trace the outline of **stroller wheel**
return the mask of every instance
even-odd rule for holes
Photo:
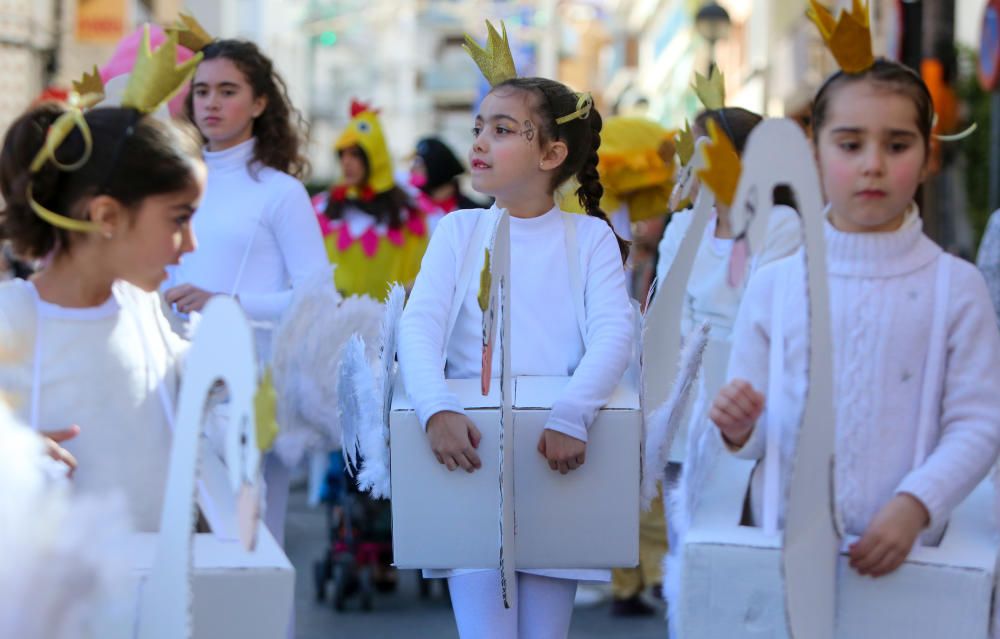
[[[333,584],[334,588],[332,601],[334,609],[338,611],[343,611],[348,592],[348,582],[350,577],[347,567],[341,563],[336,563],[333,568]]]
[[[428,579],[423,577],[421,573],[417,571],[417,575],[419,586],[419,595],[421,599],[426,599],[430,597],[431,591],[431,581]]]
[[[329,576],[326,561],[322,560],[318,560],[313,563],[313,572],[316,601],[321,602],[325,599],[326,589],[326,583]]]
[[[373,576],[371,567],[364,567],[359,574],[359,584],[361,605],[361,609],[365,611],[371,611],[373,607],[373,599],[374,589]]]

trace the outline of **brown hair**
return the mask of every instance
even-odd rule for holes
[[[563,84],[546,78],[531,77],[510,79],[494,86],[492,92],[507,87],[528,92],[536,97],[533,110],[540,117],[539,136],[540,144],[556,140],[564,141],[568,149],[567,157],[557,170],[550,186],[553,191],[573,176],[580,184],[576,194],[587,215],[604,220],[614,230],[606,214],[601,208],[600,203],[604,190],[597,168],[599,160],[598,151],[601,141],[600,133],[604,122],[595,106],[586,118],[574,118],[561,124],[556,124],[556,119],[576,111],[579,96]],[[630,244],[615,233],[623,261],[627,260]]]
[[[908,98],[913,102],[917,115],[917,128],[923,137],[925,150],[929,149],[934,116],[933,100],[925,83],[917,73],[903,64],[880,58],[868,70],[851,74],[839,71],[831,75],[819,89],[813,101],[811,123],[813,142],[818,142],[820,132],[828,117],[829,103],[838,88],[856,82],[865,81]]]
[[[203,61],[219,58],[230,60],[243,74],[250,85],[255,97],[266,96],[267,104],[263,112],[253,122],[253,134],[256,138],[253,162],[287,173],[299,179],[306,178],[310,168],[308,160],[302,152],[309,128],[301,114],[291,103],[285,82],[274,69],[272,61],[252,42],[238,39],[224,39],[215,41],[203,49]],[[186,98],[186,112],[189,119],[194,123],[193,92]]]
[[[410,197],[398,186],[394,185],[391,189],[377,194],[369,201],[358,199],[348,199],[344,201],[334,200],[331,195],[324,213],[331,220],[342,219],[346,206],[351,205],[372,216],[378,224],[386,224],[393,229],[399,229],[405,221],[402,211],[407,211],[412,215],[415,211],[415,205]],[[350,147],[358,152],[363,162],[365,172],[362,184],[367,183],[370,173],[370,165],[368,157],[363,148],[357,145]]]
[[[716,110],[704,110],[695,117],[695,127],[707,133],[709,120],[713,121],[719,129],[729,138],[737,152],[742,155],[749,136],[753,129],[763,120],[762,116],[743,108],[737,107],[726,107]]]
[[[50,225],[35,214],[27,200],[27,188],[30,182],[36,202],[56,213],[79,220],[87,219],[87,204],[92,197],[101,194],[110,195],[132,211],[148,196],[176,192],[192,185],[200,153],[196,141],[170,124],[127,108],[98,108],[87,112],[84,116],[93,139],[92,151],[86,163],[76,171],[63,172],[49,160],[33,175],[29,167],[45,140],[49,128],[67,108],[63,103],[47,102],[36,106],[16,120],[7,131],[0,156],[0,190],[4,201],[0,216],[0,238],[10,240],[16,253],[27,258],[42,258],[55,250],[68,251],[73,233]],[[82,156],[85,150],[83,135],[75,128],[57,149],[56,156],[61,163],[72,163]]]

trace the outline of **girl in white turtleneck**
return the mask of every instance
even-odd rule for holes
[[[204,156],[208,171],[208,181],[196,223],[198,247],[184,258],[172,278],[172,287],[165,291],[166,300],[182,313],[199,312],[210,297],[217,294],[234,295],[252,320],[265,325],[276,323],[292,300],[293,288],[328,265],[320,232],[307,192],[299,180],[307,166],[300,153],[301,139],[291,117],[296,113],[289,102],[283,83],[270,62],[252,42],[220,39],[203,50],[204,58],[197,70],[187,104],[188,113],[206,141]],[[266,524],[276,539],[282,544],[290,472],[272,452],[265,457],[264,478],[267,485]],[[264,363],[270,360],[270,329],[257,330],[258,354]]]
[[[906,558],[918,536],[934,544],[952,511],[987,474],[1000,448],[1000,336],[984,281],[974,266],[945,254],[924,235],[913,196],[926,174],[933,108],[927,87],[916,73],[896,63],[879,60],[868,71],[852,74],[838,72],[822,86],[813,104],[814,145],[829,209],[826,231],[836,417],[836,503],[848,534],[861,536],[848,550],[852,567],[863,575],[880,576],[894,571]],[[808,340],[804,253],[799,253],[760,269],[747,287],[734,331],[728,383],[716,398],[710,414],[727,446],[742,458],[762,459],[765,451],[763,410],[766,400],[782,406],[781,466],[788,469],[806,389]],[[784,316],[785,382],[781,398],[765,398],[759,391],[767,387],[773,309],[778,303]],[[759,523],[763,478],[755,471],[751,487],[752,510]]]

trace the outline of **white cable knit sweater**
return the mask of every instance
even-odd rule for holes
[[[923,235],[921,222],[914,205],[900,230],[888,233],[843,233],[826,224],[833,350],[834,394],[836,417],[836,466],[837,504],[848,534],[862,534],[880,508],[895,494],[906,491],[920,499],[931,515],[928,538],[936,538],[954,507],[985,477],[1000,451],[1000,335],[983,278],[971,263],[951,259],[949,296],[946,301],[935,294],[940,248]],[[793,452],[795,429],[804,405],[808,335],[803,251],[761,269],[750,283],[736,323],[728,379],[744,378],[759,391],[766,393],[773,290],[782,271],[790,271],[781,303],[785,313],[786,380],[781,398],[768,397],[766,402],[784,401],[785,426],[781,443],[783,482]],[[934,313],[937,304],[947,304],[947,355],[938,386],[943,390],[930,454],[917,468],[913,468],[921,399]],[[766,413],[737,456],[761,460],[765,451]],[[752,480],[752,504],[756,520],[760,522],[763,482],[760,464]]]

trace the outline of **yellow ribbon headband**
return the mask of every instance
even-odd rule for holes
[[[578,98],[575,111],[556,119],[556,124],[561,125],[578,118],[584,120],[589,116],[593,107],[593,100],[592,96],[589,92],[577,93]]]
[[[50,162],[63,172],[73,172],[83,167],[90,158],[93,148],[93,138],[89,127],[85,119],[82,109],[97,104],[104,96],[91,92],[82,96],[73,92],[69,100],[69,109],[57,118],[49,128],[42,148],[38,151],[29,167],[32,174],[38,173],[46,163]],[[28,180],[27,197],[29,205],[35,214],[51,225],[65,230],[85,233],[99,231],[100,227],[93,222],[74,219],[54,212],[43,206],[34,199],[32,181]],[[56,157],[57,150],[74,129],[78,129],[83,139],[84,149],[80,157],[72,163],[62,163]]]

